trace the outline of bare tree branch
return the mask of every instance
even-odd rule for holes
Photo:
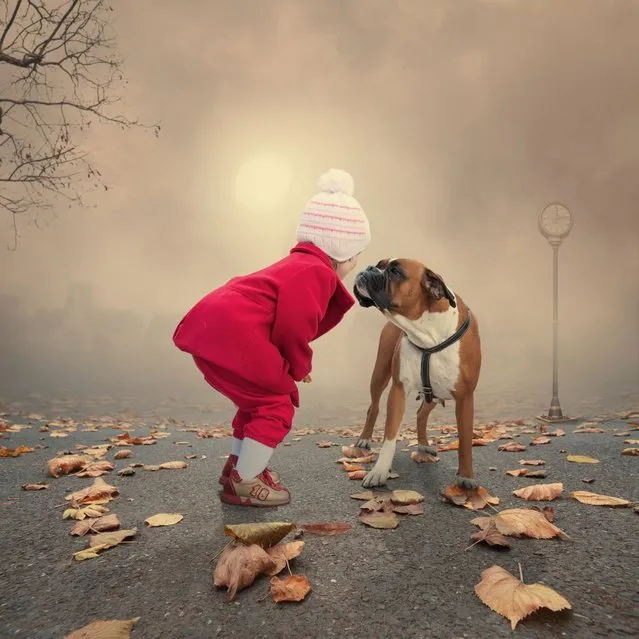
[[[90,156],[80,150],[81,137],[94,121],[115,124],[122,128],[139,127],[153,130],[158,136],[159,125],[147,126],[114,110],[124,89],[125,81],[114,38],[110,36],[109,13],[113,10],[102,0],[0,0],[0,151],[0,210],[11,217],[12,249],[17,246],[21,223],[38,224],[38,212],[54,213],[56,204],[84,206],[82,189],[98,187],[101,175],[93,166]]]

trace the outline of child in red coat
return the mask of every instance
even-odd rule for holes
[[[290,502],[290,492],[280,484],[278,475],[267,466],[272,453],[290,431],[295,408],[299,406],[299,394],[296,382],[310,382],[313,352],[309,344],[336,326],[355,302],[341,281],[356,266],[358,254],[370,243],[370,228],[365,214],[355,197],[352,177],[344,171],[333,168],[319,179],[319,191],[306,205],[297,230],[297,244],[287,257],[255,273],[234,278],[207,295],[190,310],[176,328],[173,339],[178,348],[192,355],[197,366],[211,386],[232,401],[238,409],[232,423],[233,431],[232,450],[219,480],[223,487],[221,499],[226,503],[250,506],[278,506]]]

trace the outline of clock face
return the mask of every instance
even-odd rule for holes
[[[539,219],[539,223],[543,234],[547,236],[558,237],[564,237],[570,232],[573,223],[573,219],[569,210],[561,204],[549,204],[542,212]]]

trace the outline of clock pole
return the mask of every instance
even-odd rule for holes
[[[559,293],[559,248],[572,229],[573,219],[571,212],[564,205],[557,203],[547,205],[539,216],[539,228],[542,234],[548,241],[553,251],[553,364],[552,397],[549,409],[547,414],[538,416],[542,420],[549,423],[569,422],[575,419],[567,417],[562,410],[559,398],[558,385],[558,315]]]

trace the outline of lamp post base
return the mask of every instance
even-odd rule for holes
[[[547,423],[555,424],[560,423],[567,423],[574,422],[580,419],[580,416],[570,417],[562,414],[561,416],[556,417],[548,415],[538,415],[536,418]]]

